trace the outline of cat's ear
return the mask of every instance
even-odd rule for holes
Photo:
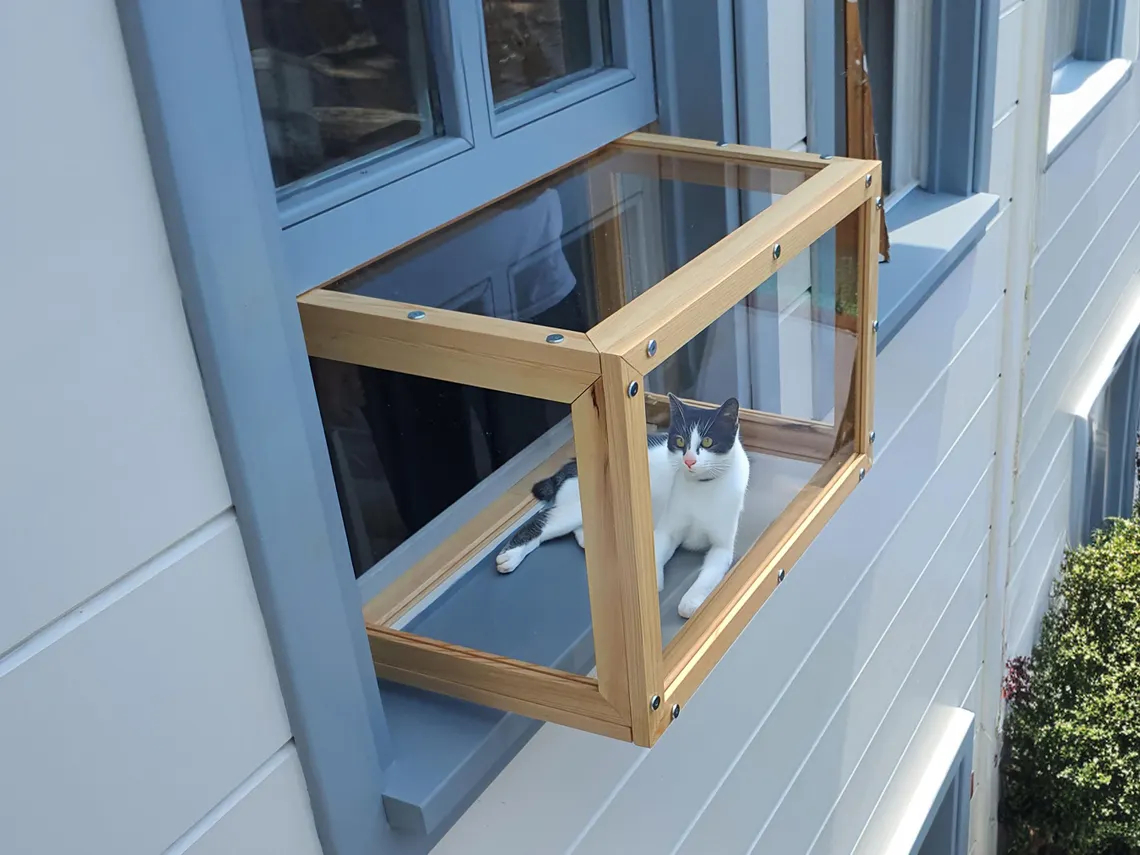
[[[670,408],[671,421],[675,423],[680,423],[684,417],[684,406],[680,399],[671,392],[668,392],[668,397]]]
[[[717,419],[734,426],[738,424],[739,414],[739,403],[736,397],[730,397],[718,408]]]

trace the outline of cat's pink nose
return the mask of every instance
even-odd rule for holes
[[[695,465],[696,461],[695,456],[689,455],[684,455],[683,461],[686,466],[691,469]]]

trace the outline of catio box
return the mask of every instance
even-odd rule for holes
[[[649,746],[653,744],[871,465],[880,166],[877,162],[822,157],[639,133],[627,137],[297,299],[378,674],[381,678]],[[704,558],[680,548],[665,567],[664,589],[658,592],[648,438],[669,425],[668,395],[714,408],[731,396],[739,401],[739,434],[751,471],[728,574],[686,621],[677,611]],[[508,575],[496,572],[496,556],[516,531],[545,509],[531,486],[577,459],[582,534],[543,542]]]

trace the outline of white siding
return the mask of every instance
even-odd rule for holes
[[[180,840],[201,839],[193,851],[319,853],[305,786],[297,766],[274,665],[233,513],[171,262],[113,0],[62,0],[52,3],[0,3],[0,68],[8,117],[23,116],[0,137],[0,282],[4,282],[4,311],[0,313],[0,376],[5,416],[0,422],[0,846],[4,852],[160,853]],[[51,60],[44,62],[44,37],[50,35]]]

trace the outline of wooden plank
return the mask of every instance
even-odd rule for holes
[[[865,469],[866,461],[861,454],[838,460],[823,467],[791,504],[737,563],[721,584],[675,637],[665,652],[666,683],[665,704],[683,706],[778,585],[780,569],[790,572],[794,563],[858,483],[860,469]]]
[[[634,743],[651,746],[654,733],[667,722],[665,706],[651,710],[651,697],[662,694],[662,642],[654,549],[644,405],[642,396],[643,378],[618,356],[602,356],[602,379],[575,411],[575,432],[582,428],[596,452],[579,457],[579,478],[588,500],[583,502],[585,543],[588,574],[611,574],[616,577],[627,690]],[[608,614],[598,662],[618,664],[611,624],[616,620]],[[634,381],[640,386],[636,395],[629,396],[629,388]],[[621,678],[605,675],[616,689]],[[604,583],[612,596],[613,582]],[[604,538],[593,537],[596,532],[606,532]],[[597,448],[604,436],[604,448]]]
[[[713,156],[736,162],[745,161],[757,164],[815,173],[833,164],[840,164],[848,159],[839,157],[824,159],[815,154],[770,149],[738,144],[721,144],[711,141],[636,132],[616,140],[613,146],[629,149],[644,149],[664,153]]]
[[[587,335],[600,352],[622,356],[636,372],[647,374],[746,296],[868,198],[870,187],[864,180],[875,164],[858,161],[835,163],[808,179],[799,189],[781,199],[595,327]],[[645,345],[652,339],[657,341],[655,356],[649,356]],[[773,246],[780,243],[780,258],[774,258]]]
[[[384,300],[322,289],[309,292],[297,299],[309,355],[566,403],[574,401],[600,374],[597,352],[584,334],[513,321]],[[557,345],[546,341],[547,334],[559,331],[565,339]],[[414,321],[407,316],[414,310],[424,311],[424,318]]]
[[[822,463],[830,459],[835,440],[835,428],[827,423],[800,419],[754,410],[741,408],[739,417],[741,444],[749,451],[804,461]],[[646,413],[647,423],[664,428],[669,422],[669,404],[667,395],[646,394]],[[715,407],[716,405],[682,398],[685,403],[700,407]]]
[[[631,739],[631,731],[618,712],[601,697],[596,680],[390,629],[369,629],[368,636],[376,672],[379,677],[532,717],[598,733],[627,741]]]
[[[362,611],[367,628],[381,629],[386,627],[427,596],[478,553],[504,536],[537,501],[531,493],[531,486],[537,481],[550,476],[574,455],[574,442],[568,442],[442,542],[422,560],[415,564],[365,605]]]
[[[860,210],[861,238],[859,253],[859,323],[856,371],[856,385],[853,393],[856,398],[856,450],[866,455],[869,467],[873,458],[873,445],[868,438],[874,429],[874,372],[877,349],[875,326],[877,315],[877,295],[881,215],[873,200],[868,200]]]

